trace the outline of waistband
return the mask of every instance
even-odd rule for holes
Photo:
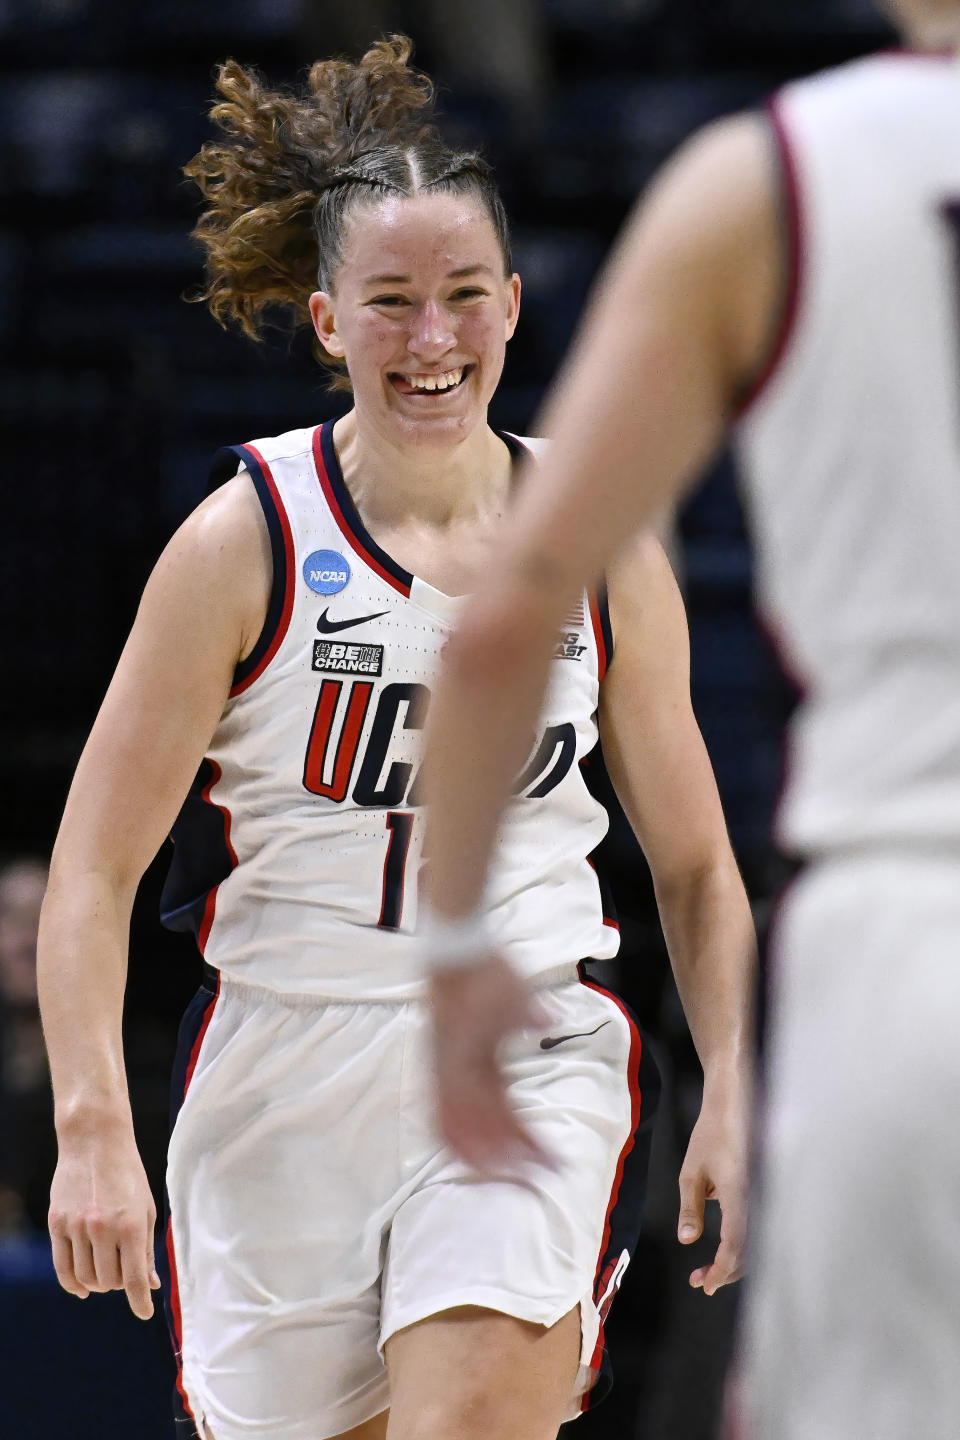
[[[306,1008],[342,1004],[402,1005],[421,1000],[422,992],[383,998],[360,995],[329,995],[289,991],[251,983],[219,970],[203,961],[200,987],[212,994],[227,991],[253,999]],[[580,983],[580,965],[588,962],[566,962],[527,977],[533,989],[542,990],[569,983]]]

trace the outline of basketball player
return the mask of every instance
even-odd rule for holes
[[[138,1316],[151,1313],[153,1211],[130,1124],[120,1040],[127,918],[138,878],[180,811],[165,906],[168,923],[195,930],[207,980],[184,1023],[169,1164],[171,1313],[179,1355],[182,1424],[214,1439],[547,1440],[602,1391],[603,1322],[634,1245],[656,1081],[636,1026],[621,1003],[578,974],[578,961],[616,951],[589,856],[607,827],[580,768],[596,740],[598,699],[613,772],[649,852],[689,1017],[715,1073],[685,1165],[685,1225],[699,1229],[706,1189],[721,1192],[731,1220],[722,1253],[693,1277],[709,1291],[738,1274],[746,1114],[732,1059],[743,1046],[750,918],[689,699],[683,610],[662,551],[645,539],[610,579],[610,603],[586,588],[570,601],[554,664],[550,706],[515,777],[516,803],[495,856],[493,908],[511,954],[540,996],[542,1023],[514,1040],[508,1058],[512,1102],[526,1115],[536,1147],[527,1164],[476,1170],[445,1149],[434,1130],[416,925],[422,791],[420,742],[434,673],[462,595],[495,573],[504,542],[499,523],[525,443],[492,432],[486,419],[520,303],[502,206],[482,160],[444,148],[429,122],[429,82],[408,67],[408,42],[378,43],[359,63],[317,64],[304,98],[270,92],[233,61],[222,67],[215,117],[224,133],[187,167],[208,202],[198,233],[208,249],[208,303],[255,335],[269,305],[291,305],[351,383],[355,405],[342,420],[239,446],[222,459],[223,486],[185,523],[160,560],[77,773],[56,848],[41,941],[41,987],[61,1143],[50,1220],[58,1275],[73,1294],[124,1287]]]
[[[563,607],[622,547],[623,538],[683,491],[730,429],[740,453],[759,552],[758,592],[807,691],[793,726],[790,780],[780,819],[780,839],[811,863],[785,905],[776,950],[776,996],[763,1221],[751,1327],[748,1395],[755,1435],[765,1440],[882,1440],[955,1437],[960,1275],[957,1017],[960,1006],[960,71],[960,4],[953,0],[898,0],[893,9],[917,53],[884,54],[786,88],[765,118],[733,118],[698,135],[666,169],[627,230],[548,415],[549,459],[523,493],[493,587],[479,594],[447,649],[446,678],[434,701],[429,847],[434,920],[428,933],[444,1133],[464,1154],[489,1158],[522,1138],[497,1080],[494,1049],[527,1004],[483,915],[483,880],[494,824],[537,708]]]

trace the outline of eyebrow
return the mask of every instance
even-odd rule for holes
[[[480,263],[457,268],[447,273],[445,279],[456,279],[479,273],[484,273],[491,276],[495,274],[491,267]],[[412,284],[412,277],[408,275],[382,274],[369,277],[364,283],[368,285],[397,284]]]

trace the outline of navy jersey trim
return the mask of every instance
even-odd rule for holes
[[[211,799],[211,791],[222,775],[218,763],[205,758],[200,766],[172,830],[173,855],[160,900],[160,919],[168,929],[193,933],[203,954],[213,920],[217,892],[220,884],[235,868],[238,860],[230,838],[231,818],[229,810]]]
[[[251,653],[236,666],[230,693],[231,698],[243,692],[261,675],[276,653],[284,637],[292,614],[295,564],[292,532],[278,489],[265,459],[253,445],[246,444],[222,448],[215,456],[211,468],[211,485],[221,484],[238,461],[248,470],[263,511],[269,534],[272,562],[272,575],[270,597],[263,627]]]
[[[599,848],[586,857],[588,864],[595,874],[597,878],[602,914],[602,922],[604,926],[620,932],[620,925],[611,885],[602,867],[597,860]]]
[[[384,550],[380,547],[366,529],[353,503],[343,477],[333,438],[334,420],[329,420],[314,431],[313,450],[318,479],[332,514],[345,538],[370,568],[395,589],[408,599],[414,578],[413,574],[402,567]]]
[[[596,1344],[589,1363],[596,1377],[595,1383],[582,1397],[581,1412],[595,1408],[611,1392],[613,1375],[605,1334],[605,1325],[625,1269],[638,1241],[646,1192],[652,1141],[653,1125],[660,1095],[660,1073],[633,1012],[620,997],[588,976],[584,962],[580,962],[578,972],[581,983],[608,998],[623,1014],[630,1028],[631,1040],[626,1076],[631,1098],[631,1128],[620,1154],[606,1216],[594,1283],[593,1298],[600,1315],[600,1325]]]
[[[348,543],[373,571],[408,599],[415,576],[396,562],[371,536],[362,522],[347,488],[336,452],[333,434],[335,420],[329,420],[314,430],[313,451],[318,480],[333,517]],[[516,437],[506,432],[497,432],[508,448],[516,469],[520,460],[529,459],[537,462],[533,452]]]

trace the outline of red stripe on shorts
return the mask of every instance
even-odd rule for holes
[[[627,1070],[627,1078],[631,1101],[631,1117],[630,1130],[619,1156],[605,1218],[603,1233],[595,1274],[594,1298],[598,1298],[602,1270],[610,1242],[613,1216],[619,1200],[625,1164],[634,1147],[641,1114],[641,1094],[639,1075],[642,1047],[641,1033],[630,1011],[615,994],[595,982],[588,980],[581,974],[581,983],[612,1001],[619,1009],[628,1023],[631,1038]],[[590,1368],[596,1373],[599,1369],[605,1341],[604,1329],[606,1316],[602,1315],[597,1340],[590,1362]],[[589,1406],[589,1389],[581,1401],[581,1408],[584,1412]]]
[[[176,1261],[172,1229],[172,1215],[168,1220],[165,1240],[170,1278],[170,1310],[172,1318],[175,1342],[176,1386],[187,1414],[197,1423],[187,1397],[182,1377],[182,1322]],[[202,1021],[191,1051],[186,1073],[184,1088],[184,1100],[195,1070],[202,1044],[214,1012],[220,992],[220,981],[218,976],[217,988],[204,1012]]]

